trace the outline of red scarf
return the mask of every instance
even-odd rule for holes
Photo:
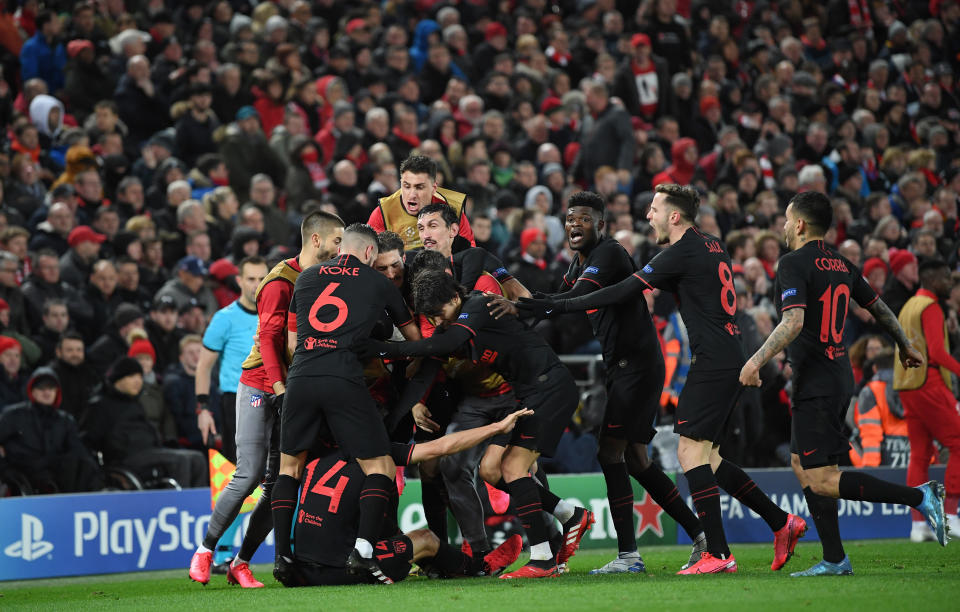
[[[848,7],[850,18],[850,24],[858,30],[867,30],[872,29],[872,19],[871,14],[865,0],[848,0]]]
[[[549,46],[545,53],[552,62],[560,66],[566,67],[572,59],[572,54],[568,53],[561,53],[552,46]]]
[[[807,46],[815,49],[822,52],[826,47],[826,43],[825,39],[821,38],[818,44],[813,44],[806,35],[802,35],[801,38],[802,43]],[[850,0],[855,1],[857,0]]]
[[[408,134],[401,131],[398,125],[392,129],[392,132],[395,136],[413,147],[419,147],[421,143],[420,139],[415,135]]]

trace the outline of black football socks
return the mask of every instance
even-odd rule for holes
[[[761,516],[771,529],[775,532],[781,529],[787,522],[788,514],[771,500],[740,467],[724,459],[722,460],[715,473],[716,480],[721,487],[749,508]]]
[[[709,464],[705,464],[689,470],[685,473],[696,511],[707,540],[707,551],[716,558],[727,558],[730,554],[723,528],[719,489],[715,476]]]
[[[634,479],[644,488],[657,504],[683,528],[692,541],[704,531],[697,517],[682,498],[676,485],[657,465],[651,462],[645,470],[635,470],[630,472]]]
[[[840,563],[845,556],[839,529],[838,510],[838,503],[836,499],[823,496],[813,493],[810,487],[804,487],[803,492],[807,502],[808,508],[817,530],[821,543],[824,560],[833,563]]]
[[[297,501],[297,496],[299,488],[299,481],[291,476],[287,475],[280,475],[274,486],[271,504],[275,534],[275,541],[277,554],[289,559],[293,558],[290,540],[294,511]]]
[[[839,496],[844,499],[874,502],[881,502],[900,504],[915,507],[919,506],[923,501],[923,492],[919,489],[882,480],[862,472],[850,471],[845,471],[841,473],[839,484]]]
[[[637,550],[636,540],[634,536],[633,503],[634,499],[625,462],[607,464],[600,464],[606,485],[607,495],[612,521],[617,535],[618,549],[619,553],[631,553]]]

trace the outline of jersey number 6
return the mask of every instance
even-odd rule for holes
[[[331,283],[324,288],[311,307],[308,316],[308,320],[312,327],[318,331],[323,332],[329,332],[334,330],[341,326],[347,318],[349,309],[345,301],[340,298],[333,295],[333,292],[339,287],[340,283]],[[333,320],[329,322],[322,322],[317,317],[317,312],[325,306],[332,306],[337,309],[337,313]]]

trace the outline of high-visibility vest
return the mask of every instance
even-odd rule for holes
[[[887,383],[882,380],[873,380],[866,385],[875,398],[875,404],[864,411],[865,406],[858,404],[854,411],[854,421],[859,431],[862,454],[851,449],[851,461],[858,467],[883,465],[901,467],[906,467],[909,457],[909,442],[906,422],[891,411],[887,396]]]

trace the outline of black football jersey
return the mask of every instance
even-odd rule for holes
[[[298,560],[335,567],[343,567],[347,557],[355,545],[360,515],[360,500],[365,476],[359,465],[355,461],[344,458],[337,449],[331,449],[326,454],[309,462],[305,467],[299,499],[299,505],[294,524],[295,553]],[[381,539],[391,537],[399,531],[396,518],[398,498],[394,490],[380,536]],[[396,465],[407,465],[415,445],[394,443],[390,452]]]
[[[866,308],[879,298],[862,276],[860,270],[835,249],[820,240],[814,240],[783,256],[779,261],[775,286],[777,307],[780,312],[799,307],[805,308],[803,326],[800,333],[788,348],[788,357],[793,369],[794,397],[800,399],[827,396],[848,397],[853,391],[853,376],[846,349],[842,342],[845,323],[851,299]]]
[[[296,313],[297,331],[297,343],[288,378],[323,375],[357,379],[362,378],[362,365],[350,348],[358,340],[368,338],[385,309],[393,323],[399,327],[411,322],[412,318],[399,292],[387,278],[352,255],[339,255],[333,259],[307,268],[298,276],[289,310]]]
[[[641,298],[586,311],[595,336],[601,342],[605,364],[611,366],[621,359],[631,357],[639,357],[648,362],[662,361],[662,356],[646,300]],[[581,263],[575,256],[563,278],[564,289],[561,297],[566,293],[581,295],[616,284],[637,271],[637,266],[621,245],[613,239],[604,235]]]
[[[650,287],[672,292],[675,296],[680,314],[687,329],[696,368],[703,370],[740,369],[745,362],[739,329],[734,320],[737,304],[730,259],[720,240],[691,226],[681,239],[658,254],[634,276]]]

